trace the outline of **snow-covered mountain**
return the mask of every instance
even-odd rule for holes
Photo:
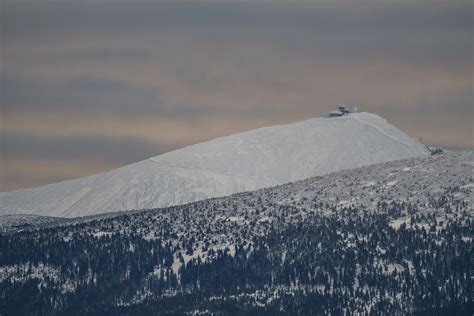
[[[0,214],[31,214],[70,217],[83,216],[102,213],[171,206],[263,188],[347,169],[407,158],[428,156],[429,152],[423,144],[407,135],[377,115],[369,113],[352,113],[338,118],[316,118],[291,124],[267,127],[219,138],[170,152],[111,171],[87,177],[29,189],[0,193]]]

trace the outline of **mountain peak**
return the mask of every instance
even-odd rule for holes
[[[413,157],[428,156],[429,152],[423,144],[407,135],[376,114],[361,112],[336,117],[316,118],[285,125],[270,126],[222,137],[176,150],[111,171],[92,176],[29,189],[0,193],[0,214],[29,214],[74,217],[110,212],[163,207],[188,203],[203,199],[228,195],[239,192],[259,189],[343,170],[379,163]]]

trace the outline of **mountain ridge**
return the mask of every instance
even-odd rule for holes
[[[347,169],[405,158],[429,156],[429,152],[423,144],[405,134],[379,116],[369,113],[352,113],[343,117],[331,118],[315,118],[290,124],[265,127],[223,137],[182,148],[110,171],[87,177],[57,183],[35,188],[0,193],[0,214],[31,214],[67,217],[73,217],[120,211],[171,206],[268,187]]]

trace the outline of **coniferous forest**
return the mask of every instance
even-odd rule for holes
[[[473,315],[473,242],[474,231],[472,206],[474,182],[466,154],[425,159],[408,160],[341,172],[330,177],[320,177],[278,187],[163,209],[146,210],[49,224],[18,226],[3,231],[0,237],[0,315],[82,315],[86,314],[219,315],[353,315]]]

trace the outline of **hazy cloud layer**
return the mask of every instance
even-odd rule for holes
[[[41,184],[93,173],[152,156],[171,149],[235,132],[269,124],[290,122],[320,115],[340,103],[352,103],[383,116],[413,136],[422,137],[428,143],[458,148],[473,148],[473,31],[472,2],[463,0],[447,1],[436,0],[358,1],[237,1],[72,1],[5,1],[2,10],[1,94],[2,116],[2,190]],[[61,168],[47,167],[47,161],[56,161],[55,165],[70,166]]]

